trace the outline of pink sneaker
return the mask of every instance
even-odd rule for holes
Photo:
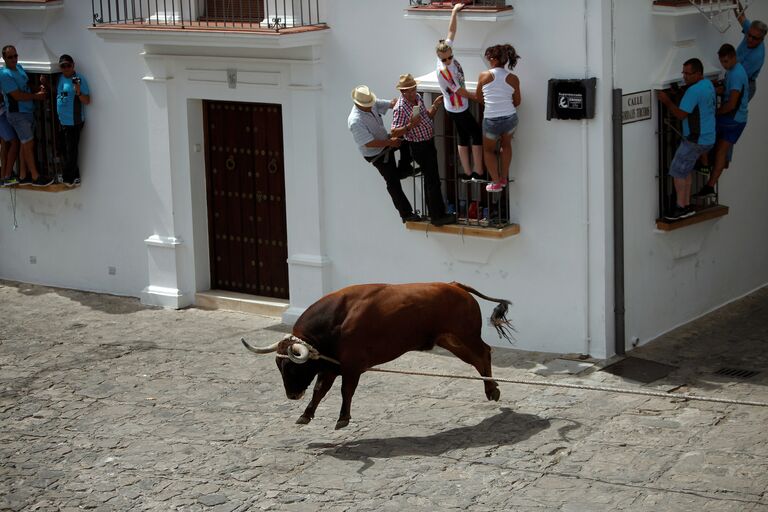
[[[486,191],[491,192],[500,192],[503,190],[503,186],[501,182],[492,182],[486,186]]]
[[[500,179],[500,183],[502,187],[506,187],[508,185],[509,181],[507,177],[504,177]]]

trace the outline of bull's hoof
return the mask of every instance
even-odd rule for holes
[[[335,429],[336,430],[338,430],[348,426],[350,420],[348,419],[339,419],[336,424]]]
[[[488,400],[497,401],[499,400],[500,396],[500,392],[498,388],[496,388],[491,391],[486,393]]]
[[[296,424],[298,424],[302,425],[310,423],[310,422],[312,418],[308,416],[303,414],[299,418],[296,422]]]

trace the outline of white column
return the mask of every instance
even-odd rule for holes
[[[142,303],[146,304],[172,308],[181,308],[190,305],[193,300],[193,294],[189,291],[182,291],[179,260],[182,251],[186,249],[185,243],[176,233],[174,214],[172,147],[169,105],[169,96],[173,87],[173,78],[166,68],[165,59],[147,56],[146,61],[150,69],[150,74],[143,79],[148,90],[147,97],[147,128],[150,169],[150,181],[154,197],[148,199],[152,203],[146,205],[150,212],[152,231],[145,240],[148,256],[148,284],[142,292]]]
[[[322,114],[319,87],[293,85],[290,90],[290,103],[284,107],[284,140],[286,156],[286,196],[289,258],[290,308],[283,314],[283,322],[292,324],[305,309],[330,290],[330,261],[325,254],[323,224],[321,149],[319,145]]]

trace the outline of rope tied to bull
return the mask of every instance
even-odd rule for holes
[[[373,372],[464,380],[490,381],[515,384],[584,390],[674,399],[709,402],[760,407],[768,407],[768,402],[753,401],[701,396],[688,394],[641,390],[622,388],[576,384],[540,380],[474,376],[415,371],[387,369],[374,367],[366,370],[368,372]],[[302,364],[310,360],[324,360],[340,366],[342,364],[337,360],[323,355],[315,348],[304,340],[292,335],[285,335],[281,341],[288,341],[292,342],[287,350],[287,354],[276,353],[277,358],[286,358],[298,364]],[[275,350],[280,342],[264,349],[259,349],[252,346],[242,337],[241,341],[248,350],[258,353],[264,353]]]

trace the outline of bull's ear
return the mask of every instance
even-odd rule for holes
[[[308,360],[310,356],[310,352],[308,348],[304,345],[299,343],[292,343],[288,349],[288,356],[291,361],[298,364],[303,364]]]

